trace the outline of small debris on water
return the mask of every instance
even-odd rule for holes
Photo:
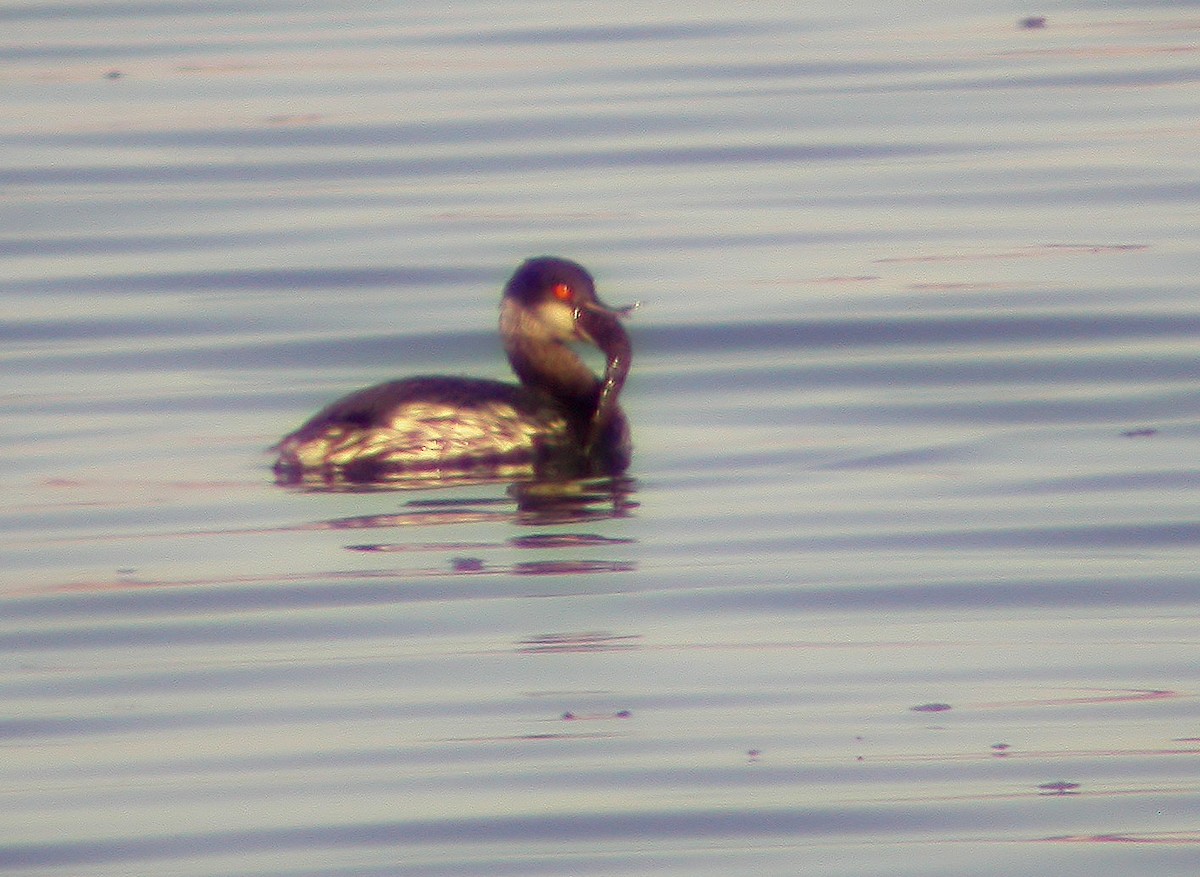
[[[561,720],[566,721],[623,719],[632,718],[632,711],[624,709],[609,713],[577,714],[571,711],[564,712],[561,716]]]

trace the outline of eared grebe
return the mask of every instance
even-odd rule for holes
[[[577,263],[553,257],[536,257],[523,262],[507,283],[500,304],[500,329],[509,362],[522,385],[473,378],[422,376],[384,383],[352,393],[326,407],[275,447],[279,454],[274,470],[280,482],[447,482],[532,475],[563,478],[621,474],[629,463],[631,446],[627,421],[616,402],[631,364],[631,343],[619,319],[631,309],[611,309],[598,300],[591,275]],[[606,354],[605,375],[596,377],[568,344],[575,341],[590,342]]]

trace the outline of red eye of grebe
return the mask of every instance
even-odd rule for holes
[[[556,299],[566,302],[572,301],[573,296],[573,291],[570,285],[563,283],[558,283],[553,288],[553,293]]]

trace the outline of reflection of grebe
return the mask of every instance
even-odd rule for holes
[[[617,401],[631,363],[631,343],[619,320],[629,309],[609,309],[597,299],[592,278],[583,267],[561,258],[539,257],[525,261],[507,282],[500,305],[500,329],[508,359],[522,385],[479,379],[440,376],[421,376],[365,388],[331,404],[278,444],[275,471],[282,482],[298,482],[313,478],[362,482],[415,478],[428,480],[512,475],[521,470],[544,470],[566,477],[620,474],[628,465],[631,447],[627,423]],[[567,344],[581,340],[597,346],[606,356],[605,374],[598,379]]]

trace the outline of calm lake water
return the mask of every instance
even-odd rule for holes
[[[1196,874],[1200,867],[1200,305],[1200,5],[1194,2],[700,3],[673,11],[637,4],[94,2],[12,4],[0,11],[0,261],[2,572],[0,583],[0,871],[44,875],[995,875]],[[427,372],[506,376],[495,324],[499,288],[520,259],[544,252],[582,261],[609,303],[643,302],[629,322],[636,359],[623,399],[637,447],[628,483],[548,506],[505,484],[418,491],[321,492],[276,487],[265,448],[332,398],[382,379]]]

